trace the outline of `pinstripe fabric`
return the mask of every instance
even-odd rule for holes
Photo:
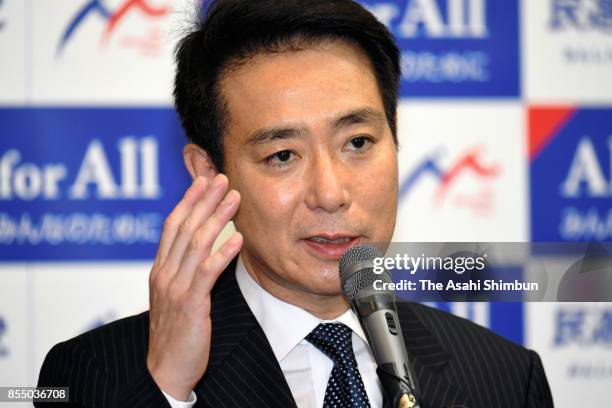
[[[539,356],[534,352],[512,343],[469,321],[432,308],[417,304],[403,302],[398,304],[398,311],[409,356],[414,362],[419,388],[425,407],[443,407],[452,406],[509,408],[513,407],[546,408],[553,407],[552,397]]]
[[[500,408],[509,407],[552,407],[552,398],[540,360],[536,353],[515,345],[468,321],[425,306],[409,303],[399,303],[398,309],[406,346],[416,374],[423,408],[458,407]],[[148,313],[143,313],[106,325],[54,346],[48,354],[41,369],[38,386],[69,386],[72,406],[101,407],[170,407],[145,366],[148,340]],[[264,334],[239,291],[234,274],[235,260],[217,282],[212,295],[212,337],[210,359],[207,371],[195,388],[198,408],[247,407],[291,408],[296,406],[278,363]],[[55,405],[36,403],[41,407]]]

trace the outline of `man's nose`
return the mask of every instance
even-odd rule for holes
[[[332,213],[350,206],[351,199],[350,188],[350,173],[342,161],[332,156],[322,154],[315,158],[311,164],[307,176],[306,174],[308,189],[306,196],[306,203],[310,209],[314,210],[319,209]]]

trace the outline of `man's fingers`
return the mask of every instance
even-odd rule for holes
[[[230,238],[216,251],[211,254],[205,261],[201,263],[196,272],[196,275],[191,284],[191,290],[195,291],[197,295],[207,293],[209,293],[220,275],[231,261],[239,252],[243,243],[243,238],[240,232],[234,232]]]
[[[198,203],[194,206],[189,214],[183,221],[178,228],[175,238],[164,262],[164,270],[172,271],[171,274],[179,268],[186,249],[193,238],[195,233],[214,211],[225,194],[228,185],[228,181],[225,175],[220,174],[215,177],[207,190]]]
[[[164,223],[157,254],[156,262],[159,266],[164,262],[175,238],[179,227],[184,220],[188,215],[191,209],[198,201],[198,200],[207,188],[208,184],[204,178],[198,176],[185,193],[183,197],[166,219]]]
[[[209,256],[215,241],[223,229],[235,214],[239,206],[240,200],[240,194],[235,190],[231,190],[215,210],[204,222],[194,234],[188,246],[180,263],[180,268],[173,278],[175,284],[182,286],[188,286],[199,264]]]

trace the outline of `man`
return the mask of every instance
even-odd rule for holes
[[[166,220],[150,279],[150,312],[115,322],[54,346],[41,369],[39,386],[70,386],[70,401],[90,407],[200,406],[311,407],[380,407],[387,403],[377,376],[374,359],[358,322],[339,288],[338,259],[349,248],[361,242],[386,242],[392,238],[396,218],[398,187],[396,111],[400,55],[389,32],[369,13],[351,0],[218,1],[211,4],[197,27],[178,46],[175,103],[191,143],[184,148],[185,165],[195,181]],[[401,304],[399,314],[409,357],[413,359],[422,407],[552,407],[550,391],[538,356],[469,322],[418,304]],[[217,235],[231,219],[238,230],[215,252],[210,252]]]

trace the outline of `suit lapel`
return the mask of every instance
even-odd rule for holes
[[[450,382],[442,370],[449,361],[450,357],[438,340],[421,321],[416,314],[411,303],[403,302],[398,302],[398,314],[407,351],[409,358],[413,365],[418,384],[421,408],[470,407],[471,403],[465,393],[455,384]]]
[[[212,337],[209,363],[206,373],[196,387],[195,391],[198,397],[198,406],[210,406],[214,407],[233,406],[295,407],[296,405],[284,376],[265,335],[249,308],[240,291],[235,276],[236,258],[227,268],[217,282],[212,292]]]
[[[246,303],[238,287],[235,277],[236,257],[219,279],[212,292],[212,339],[209,363],[206,373],[197,385],[195,391],[198,398],[197,407],[260,406],[284,408],[296,406],[285,378],[265,335]],[[425,327],[412,308],[410,303],[398,302],[399,317],[406,348],[417,378],[421,403],[421,408],[469,407],[472,403],[457,385],[450,382],[444,374],[443,369],[449,360],[449,356],[435,336]],[[383,406],[390,407],[390,402],[384,397]]]

